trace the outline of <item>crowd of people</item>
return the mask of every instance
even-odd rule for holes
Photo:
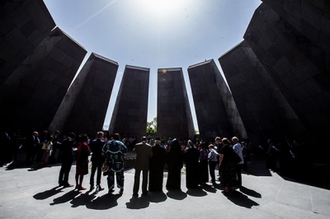
[[[313,162],[314,156],[308,145],[306,141],[285,139],[281,141],[275,141],[268,138],[266,146],[259,146],[259,148],[263,150],[266,155],[266,167],[272,171],[280,173],[281,175],[293,177],[301,180],[310,178],[313,170]]]
[[[142,196],[150,191],[155,192],[161,192],[163,188],[164,170],[168,171],[166,186],[167,190],[176,189],[181,189],[181,171],[185,165],[187,189],[195,189],[208,183],[213,186],[217,185],[216,181],[220,181],[220,185],[224,188],[223,192],[227,193],[242,186],[242,169],[246,171],[249,158],[248,148],[244,141],[240,142],[235,135],[232,139],[216,137],[213,142],[206,142],[197,139],[193,141],[174,138],[162,139],[143,136],[138,144],[136,137],[131,135],[121,138],[117,132],[110,138],[106,137],[102,131],[97,132],[95,140],[85,135],[76,135],[72,133],[60,135],[59,131],[55,131],[51,136],[46,130],[40,134],[35,130],[30,137],[23,138],[17,133],[4,132],[2,145],[8,145],[1,157],[1,165],[8,163],[17,158],[17,152],[23,141],[26,149],[25,165],[31,165],[42,162],[44,167],[51,163],[61,162],[61,167],[58,182],[60,186],[73,187],[69,182],[69,176],[73,162],[76,160],[75,189],[80,190],[87,190],[83,185],[84,176],[90,172],[90,191],[100,191],[105,189],[101,186],[101,175],[107,176],[108,193],[113,193],[116,185],[119,189],[119,193],[123,193],[124,187],[124,170],[125,154],[129,151],[134,151],[137,155],[134,163],[135,173],[133,191],[134,196],[138,195],[140,188],[140,178],[142,172]],[[303,148],[303,143],[297,141],[275,144],[270,138],[266,147],[261,147],[266,153],[266,167],[274,171],[288,172],[293,158],[297,163],[307,156]]]
[[[140,179],[142,174],[142,195],[148,194],[148,191],[157,192],[162,192],[163,188],[164,171],[166,166],[168,173],[166,185],[167,190],[181,190],[181,170],[185,164],[186,170],[186,187],[189,189],[195,189],[208,183],[216,185],[216,167],[219,166],[219,176],[221,184],[224,188],[224,192],[231,192],[233,188],[242,186],[241,171],[244,162],[243,149],[237,137],[233,137],[230,142],[227,138],[216,137],[214,144],[207,144],[202,141],[196,144],[189,140],[186,142],[180,139],[175,138],[163,144],[159,137],[152,141],[153,145],[149,144],[150,140],[144,136],[139,143],[135,144],[133,151],[137,154],[134,165],[135,171],[133,191],[133,196],[138,196],[140,188]],[[125,155],[128,151],[127,147],[120,139],[120,135],[116,132],[110,140],[104,141],[104,132],[97,132],[97,138],[91,141],[84,135],[81,139],[77,141],[76,182],[76,189],[81,190],[88,189],[83,184],[84,175],[88,174],[88,158],[91,152],[91,160],[92,165],[90,177],[90,191],[95,190],[94,181],[95,174],[97,171],[96,184],[96,191],[100,191],[104,189],[101,185],[101,179],[102,175],[107,176],[108,193],[113,193],[115,189],[115,183],[118,188],[121,195],[124,189],[124,169]],[[69,187],[73,186],[67,181],[72,162],[70,154],[74,144],[74,140],[75,136],[72,132],[62,143],[62,165],[60,172],[59,183],[62,186]],[[209,175],[212,177],[209,182]],[[63,149],[67,147],[67,152]]]

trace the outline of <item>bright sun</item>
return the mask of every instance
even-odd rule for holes
[[[170,13],[174,13],[183,7],[184,3],[188,1],[185,0],[141,0],[141,6],[146,10],[148,10],[152,12],[161,13],[161,14],[164,13],[168,14]]]

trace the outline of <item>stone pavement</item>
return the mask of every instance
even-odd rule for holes
[[[205,186],[200,190],[187,191],[185,184],[185,177],[182,173],[182,192],[169,192],[164,188],[164,194],[154,194],[150,193],[144,197],[132,198],[132,193],[134,174],[134,170],[126,170],[125,175],[125,190],[122,196],[118,195],[118,188],[113,195],[108,195],[106,189],[97,194],[84,191],[79,192],[71,188],[57,187],[57,180],[60,166],[53,166],[32,171],[28,168],[18,168],[7,171],[5,166],[0,168],[0,219],[15,218],[21,219],[38,218],[94,218],[123,218],[127,219],[134,218],[150,218],[154,219],[161,218],[218,218],[286,218],[323,219],[330,218],[330,190],[285,180],[275,173],[271,173],[267,170],[262,168],[260,163],[254,174],[243,174],[243,182],[244,188],[230,195],[225,196],[218,187]],[[70,173],[70,183],[74,183],[75,166],[73,166]],[[89,174],[84,179],[84,186],[89,188]],[[102,185],[106,188],[106,178],[102,177]],[[253,164],[249,168],[253,170],[258,165]],[[166,177],[163,182],[166,183]]]

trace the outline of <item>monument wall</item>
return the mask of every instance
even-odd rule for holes
[[[42,0],[14,0],[8,1],[4,0],[0,2],[0,86],[13,72],[32,52],[36,47],[50,32],[56,25],[44,3]]]
[[[295,24],[288,15],[279,14],[267,4],[263,3],[255,12],[246,32],[244,38],[258,58],[262,62],[277,86],[305,127],[314,135],[323,135],[329,132],[330,116],[330,71],[330,56],[327,47],[312,39],[313,38],[303,31],[303,26],[319,17],[318,10],[303,14],[300,21],[300,26]],[[302,5],[303,10],[307,9]],[[320,35],[323,32],[319,31]]]
[[[73,40],[57,27],[38,45],[35,49],[15,70],[0,88],[2,106],[1,109],[1,119],[5,127],[20,128],[24,131],[38,130],[47,129],[54,116],[86,53],[85,49]]]
[[[180,68],[165,68],[163,69],[158,69],[158,90],[157,113],[157,135],[162,137],[171,138],[194,138],[194,130],[190,107],[186,89],[182,69]]]
[[[246,42],[244,41],[219,58],[220,63],[223,70],[233,96],[251,142],[256,145],[261,145],[265,144],[268,138],[284,139],[284,136],[291,137],[295,137],[306,133],[305,129],[289,104],[279,89],[270,76],[267,70]]]
[[[293,27],[299,32],[311,41],[329,53],[330,53],[330,4],[328,0],[305,0],[293,1],[263,0],[263,2],[271,7],[276,13]]]
[[[149,80],[150,69],[141,67],[126,65],[124,73],[116,101],[114,110],[109,128],[109,134],[118,133],[121,135],[135,135],[139,139],[144,135],[146,135],[147,122],[148,104]]]
[[[219,70],[213,60],[203,62],[193,65],[188,68],[188,72],[194,101],[199,129],[200,137],[205,140],[214,141],[215,136],[228,137],[234,136],[234,134],[241,138],[246,138],[247,136],[238,112],[235,105],[231,107],[234,103],[233,98]],[[235,111],[237,115],[233,115]]]
[[[49,128],[50,131],[60,130],[66,132],[84,133],[94,135],[98,131],[102,130],[104,121],[108,106],[109,101],[118,69],[118,63],[94,53],[92,53],[86,62],[66,94]]]

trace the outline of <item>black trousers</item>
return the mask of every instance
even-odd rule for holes
[[[215,168],[218,163],[217,161],[209,161],[209,169],[212,183],[215,183],[216,180],[215,175]]]
[[[242,186],[242,177],[241,173],[243,164],[237,164],[235,168],[238,180],[237,181],[237,186],[240,187]]]
[[[26,157],[26,164],[30,164],[34,162],[35,160],[35,159],[37,152],[37,147],[29,147],[27,148]]]
[[[70,184],[68,182],[70,170],[71,170],[72,162],[73,161],[68,161],[66,162],[62,162],[62,165],[60,170],[59,179],[59,184],[64,185]]]
[[[92,162],[92,167],[91,171],[90,184],[92,186],[94,186],[94,178],[96,170],[97,172],[97,181],[96,179],[97,185],[100,185],[101,183],[101,178],[102,170],[101,172],[102,164],[104,163],[100,162]]]
[[[143,175],[142,184],[142,192],[145,193],[147,192],[148,176],[148,174],[149,170],[140,170],[135,169],[135,177],[134,181],[133,194],[137,194],[139,190],[140,180],[141,171],[142,171]]]

